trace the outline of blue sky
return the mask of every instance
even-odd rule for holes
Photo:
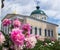
[[[15,10],[17,14],[28,15],[30,15],[31,12],[37,8],[35,8],[36,6],[36,0],[6,0],[4,1],[4,5],[5,5],[3,9],[1,9],[0,19],[1,21],[1,17],[2,19],[6,14],[13,13]],[[37,1],[41,2],[39,4],[41,10],[42,10],[46,13],[48,17],[48,21],[54,23],[58,24],[59,26],[58,31],[60,34],[60,5],[59,7],[60,3],[60,0],[37,0]],[[0,4],[1,4],[1,3],[0,2]],[[0,22],[0,23],[1,23],[2,22]]]

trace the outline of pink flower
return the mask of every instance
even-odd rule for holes
[[[4,43],[5,39],[4,35],[0,32],[0,45],[2,45]]]
[[[17,19],[13,21],[13,26],[16,27],[20,27],[21,26],[21,22]]]
[[[30,31],[27,31],[25,35],[27,36],[25,37],[29,37],[30,35]]]
[[[11,24],[11,20],[10,20],[6,18],[7,19],[4,19],[2,23],[3,23],[3,26],[7,26]]]
[[[55,41],[57,40],[53,37],[51,37],[50,39],[51,41]]]
[[[37,41],[35,37],[36,36],[30,35],[29,37],[25,38],[26,43],[26,47],[29,48],[34,48],[36,43],[37,43]]]
[[[31,28],[30,24],[24,24],[22,27],[23,30],[30,31]]]
[[[36,39],[39,39],[40,36],[39,35],[35,35]]]
[[[20,28],[16,28],[12,30],[11,35],[11,39],[14,43],[15,44],[19,46],[22,46],[24,44],[24,40],[25,38],[23,34],[22,35],[22,30],[18,29]]]
[[[35,35],[36,39],[42,41],[44,41],[45,38],[41,36],[37,35]]]

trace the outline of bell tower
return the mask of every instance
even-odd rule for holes
[[[40,20],[42,20],[46,21],[47,20],[47,16],[44,11],[43,12],[40,8],[40,2],[36,0],[35,0],[36,6],[36,10],[32,11],[31,16]]]

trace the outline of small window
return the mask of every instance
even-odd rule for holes
[[[39,28],[39,35],[41,35],[41,28]]]
[[[48,30],[48,35],[50,38],[50,30]]]
[[[46,17],[43,18],[46,20]]]
[[[38,19],[40,19],[40,16],[38,14]]]
[[[39,15],[36,15],[36,18],[39,19]]]
[[[35,27],[35,36],[37,33],[37,27]]]
[[[44,16],[42,16],[42,20],[44,20]]]
[[[44,17],[41,18],[44,19]]]
[[[45,36],[47,36],[47,30],[45,28]]]

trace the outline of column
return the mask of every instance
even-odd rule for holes
[[[53,30],[50,30],[50,37],[52,37],[52,32],[51,31]]]
[[[39,35],[39,28],[37,28],[37,35]]]
[[[47,35],[48,38],[48,28],[46,33]]]
[[[32,27],[32,34],[35,35],[35,27]]]

